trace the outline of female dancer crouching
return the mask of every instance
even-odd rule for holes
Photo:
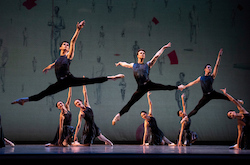
[[[94,115],[89,103],[88,98],[86,86],[84,84],[83,89],[84,101],[84,105],[82,101],[83,100],[78,99],[74,101],[75,106],[81,109],[80,110],[78,117],[78,123],[76,127],[74,138],[74,143],[73,141],[72,146],[89,146],[94,143],[93,142],[96,137],[100,140],[104,142],[105,142],[106,145],[110,145],[113,146],[113,143],[102,134],[100,130],[97,126],[94,121]],[[82,144],[79,143],[78,140],[77,136],[79,131],[81,127],[82,119],[85,119],[85,123],[82,138]]]

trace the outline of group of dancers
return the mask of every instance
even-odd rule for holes
[[[250,148],[250,114],[242,107],[243,101],[235,99],[226,92],[226,88],[221,90],[223,93],[216,92],[212,86],[213,82],[217,75],[221,57],[223,53],[223,48],[219,51],[216,63],[212,73],[212,66],[209,64],[205,65],[204,70],[204,76],[200,76],[195,80],[185,85],[174,86],[161,84],[152,82],[149,78],[150,69],[155,64],[157,60],[166,49],[171,47],[171,42],[163,46],[153,57],[149,62],[144,62],[146,51],[140,48],[137,53],[138,62],[136,63],[119,62],[114,65],[132,69],[136,81],[138,86],[137,89],[128,102],[112,120],[112,125],[115,125],[121,118],[121,116],[128,112],[133,105],[145,94],[147,93],[149,108],[149,112],[143,111],[140,114],[144,120],[144,128],[143,145],[154,144],[163,144],[176,145],[167,139],[157,125],[156,120],[153,116],[152,111],[152,102],[150,98],[151,91],[158,90],[182,90],[195,84],[200,83],[203,92],[203,96],[200,100],[195,108],[187,115],[184,100],[184,95],[181,96],[182,100],[183,110],[177,111],[177,115],[182,118],[181,122],[181,128],[177,142],[177,146],[188,145],[194,142],[197,137],[195,133],[189,130],[191,122],[191,117],[197,113],[203,106],[213,99],[224,99],[232,102],[237,106],[239,113],[232,111],[228,112],[227,116],[238,120],[238,135],[237,142],[234,146],[230,147],[236,149]],[[53,63],[47,66],[42,72],[46,73],[54,67],[57,80],[57,82],[51,85],[46,89],[35,95],[18,99],[12,102],[12,104],[18,104],[22,105],[27,102],[40,100],[46,96],[48,96],[69,88],[68,98],[65,104],[61,101],[58,101],[56,105],[59,110],[61,110],[58,130],[52,143],[47,144],[46,146],[66,146],[70,145],[75,146],[87,146],[91,145],[96,137],[107,144],[112,145],[114,144],[103,135],[97,126],[94,121],[94,116],[88,100],[87,90],[85,85],[97,83],[102,83],[108,80],[114,80],[126,77],[122,74],[118,74],[113,76],[90,78],[83,77],[79,78],[75,77],[70,73],[69,68],[71,62],[74,56],[75,44],[81,29],[85,26],[85,21],[82,21],[76,25],[76,30],[71,40],[71,42],[63,41],[60,47],[60,57]],[[72,86],[83,86],[83,91],[84,101],[77,99],[74,101],[74,105],[80,109],[78,117],[78,123],[75,129],[71,125],[71,118],[70,105],[72,93]],[[77,136],[81,127],[82,119],[85,119],[85,123],[81,141],[79,143]],[[72,143],[72,135],[74,137]]]

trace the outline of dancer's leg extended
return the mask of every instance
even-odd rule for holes
[[[71,86],[79,86],[88,84],[101,83],[102,83],[108,80],[107,77],[93,78],[92,79],[88,78],[83,78],[69,77],[59,81],[54,84],[50,85],[48,88],[36,95],[29,97],[29,101],[36,101],[40,100],[45,97],[59,92],[66,89]]]
[[[139,86],[137,90],[132,96],[130,100],[122,109],[114,118],[112,121],[112,125],[115,125],[116,122],[120,120],[120,116],[124,115],[123,114],[128,112],[132,105],[138,101],[146,92],[153,90],[171,90],[178,89],[178,87],[176,86],[168,85],[164,85],[156,83],[150,81],[145,84],[146,85]]]
[[[192,111],[188,114],[188,118],[196,114],[200,108],[201,108],[211,100],[214,99],[222,99],[226,100],[230,101],[229,100],[226,96],[221,93],[219,93],[215,91],[214,91],[209,94],[204,94],[202,98],[199,102],[197,106],[195,107],[193,111]]]
[[[121,116],[125,113],[129,111],[130,107],[136,102],[146,93],[149,91],[154,90],[171,90],[178,89],[178,87],[169,85],[165,85],[154,83],[150,81],[151,82],[148,82],[145,86],[139,87],[138,87],[137,91],[133,94],[130,100],[123,108],[119,113],[120,113],[120,117]]]
[[[148,90],[140,90],[136,89],[138,90],[134,93],[129,101],[122,109],[114,118],[112,121],[112,125],[115,125],[116,122],[120,120],[120,116],[129,111],[130,107],[140,99],[147,91]]]
[[[100,132],[100,134],[97,138],[102,141],[105,142],[105,145],[109,145],[113,146],[113,143],[102,134]]]
[[[148,91],[157,90],[171,90],[178,89],[178,87],[176,86],[169,85],[165,85],[157,83],[151,82],[151,81],[147,83],[147,87]]]
[[[98,83],[102,83],[110,79],[115,80],[119,78],[124,78],[124,75],[122,74],[117,74],[119,75],[103,77],[91,78],[77,78],[73,76],[66,77],[65,79],[57,81],[56,83],[49,86],[48,88],[36,95],[35,95],[28,97],[15,100],[12,104],[16,104],[17,103],[22,105],[26,102],[31,101],[36,101],[40,100],[46,96],[48,96],[59,92],[68,88],[68,87],[75,86],[80,86],[90,84]]]

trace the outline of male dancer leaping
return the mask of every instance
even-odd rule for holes
[[[211,100],[214,99],[220,99],[229,100],[226,96],[221,93],[216,92],[213,88],[212,86],[213,82],[216,77],[218,72],[218,68],[220,63],[221,56],[223,52],[223,49],[221,48],[218,54],[217,60],[215,65],[213,73],[212,72],[212,68],[210,64],[207,64],[204,69],[205,74],[204,76],[200,76],[195,80],[184,86],[184,89],[200,82],[201,83],[201,87],[203,92],[203,96],[196,107],[185,117],[181,120],[181,123],[185,121],[183,120],[186,120],[197,113],[200,108],[201,108]]]
[[[114,118],[112,121],[112,125],[115,125],[116,122],[120,120],[120,116],[129,111],[130,107],[136,102],[146,93],[149,91],[154,90],[167,90],[182,89],[184,85],[178,86],[180,87],[175,86],[158,84],[153,82],[149,79],[149,73],[150,69],[155,63],[160,56],[164,51],[167,48],[171,47],[171,43],[169,42],[168,44],[163,46],[154,56],[151,60],[146,63],[144,63],[145,55],[145,50],[141,49],[139,49],[137,53],[138,63],[135,63],[119,62],[114,65],[118,66],[120,65],[127,68],[133,69],[134,76],[136,81],[138,85],[138,87],[136,91],[132,96],[130,100]]]
[[[80,86],[90,84],[98,83],[102,83],[108,80],[108,79],[112,79],[115,80],[119,78],[123,78],[124,76],[123,74],[119,74],[114,76],[101,77],[95,78],[77,78],[72,75],[69,70],[69,67],[72,60],[74,56],[75,46],[75,44],[81,29],[85,26],[85,21],[81,21],[80,23],[77,23],[75,33],[72,38],[70,44],[66,41],[63,41],[59,48],[60,50],[60,57],[53,63],[47,66],[42,72],[46,73],[53,68],[55,68],[55,73],[57,78],[57,82],[51,85],[46,89],[38,94],[28,97],[18,99],[12,102],[12,104],[16,104],[17,103],[21,105],[22,105],[26,102],[32,101],[36,101],[40,100],[46,96],[51,95],[66,89],[69,87],[74,86]]]

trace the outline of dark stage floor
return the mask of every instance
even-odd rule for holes
[[[125,145],[116,145],[112,146],[102,145],[93,145],[89,147],[44,147],[44,145],[17,145],[13,147],[8,146],[4,148],[0,148],[0,162],[25,161],[29,163],[43,163],[46,161],[56,161],[64,163],[78,161],[91,162],[112,163],[110,164],[116,163],[120,164],[133,162],[137,160],[142,160],[146,163],[151,163],[160,160],[174,161],[176,164],[186,162],[186,161],[199,164],[201,163],[205,164],[214,163],[212,164],[221,163],[232,163],[240,161],[245,161],[250,162],[250,150],[231,150],[225,145],[196,145],[185,147],[156,146]]]

